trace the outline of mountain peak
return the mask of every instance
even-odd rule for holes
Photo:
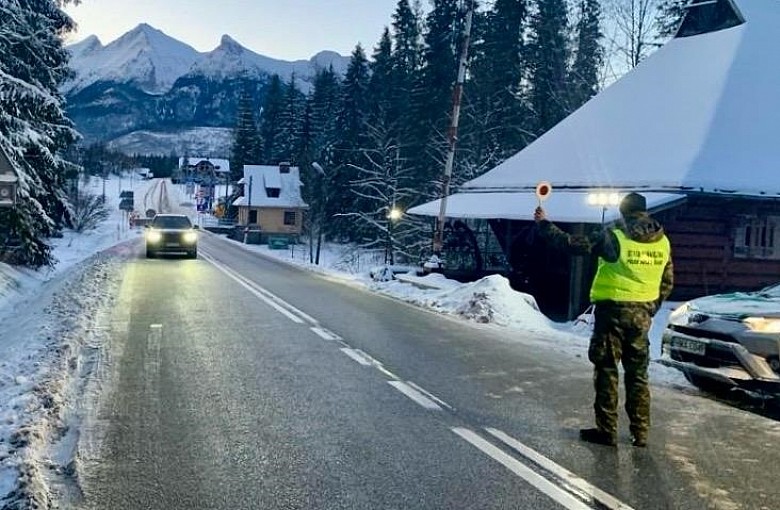
[[[239,43],[234,39],[225,33],[221,38],[220,43],[217,49],[226,52],[236,54],[242,53],[247,50]]]

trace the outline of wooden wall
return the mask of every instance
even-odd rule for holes
[[[672,209],[654,215],[663,225],[671,242],[675,271],[675,289],[672,296],[673,300],[684,300],[709,294],[756,289],[780,281],[780,260],[734,257],[735,237],[738,227],[745,216],[780,216],[780,199],[768,199],[760,200],[701,195],[703,196],[689,196],[685,203]]]

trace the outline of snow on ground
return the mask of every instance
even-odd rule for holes
[[[65,232],[62,238],[52,240],[54,255],[59,261],[56,267],[33,271],[0,264],[0,322],[3,333],[0,339],[0,496],[7,495],[6,502],[34,499],[38,507],[48,507],[48,487],[56,485],[60,491],[74,490],[69,485],[80,417],[87,411],[79,407],[91,373],[102,368],[103,345],[107,340],[104,325],[117,292],[122,264],[112,254],[121,256],[142,233],[128,228],[126,216],[118,208],[120,190],[134,190],[136,210],[146,209],[145,197],[154,194],[163,181],[114,176],[106,181],[94,179],[85,185],[93,194],[105,193],[111,216],[94,230],[83,233]],[[272,250],[266,245],[256,246],[227,241],[334,278],[441,313],[526,333],[516,335],[518,342],[540,344],[578,358],[586,358],[590,328],[585,322],[553,323],[540,312],[532,296],[514,291],[502,276],[492,276],[465,285],[434,273],[420,278],[410,272],[382,282],[383,253],[361,251],[349,246],[325,245],[318,266],[311,263],[312,255],[309,245],[295,245],[283,250]],[[206,223],[209,218],[194,212],[193,197],[186,194],[185,187],[166,182],[170,211],[188,214],[197,222]],[[650,375],[654,384],[686,384],[678,372],[653,364]],[[670,304],[656,317],[651,334],[653,356],[660,354],[660,332],[671,308]],[[413,269],[394,266],[395,273]]]
[[[123,244],[142,234],[128,229],[125,216],[118,208],[120,190],[134,190],[137,205],[154,182],[113,176],[105,181],[106,202],[111,215],[97,229],[80,234],[65,230],[62,238],[51,241],[57,266],[36,271],[16,268],[0,263],[0,398],[0,496],[8,508],[22,502],[29,507],[48,508],[46,485],[52,484],[54,475],[67,475],[73,467],[66,465],[48,464],[41,459],[73,459],[72,455],[44,451],[53,443],[66,450],[73,442],[75,431],[65,426],[77,410],[73,406],[79,399],[69,397],[80,393],[79,386],[92,365],[103,341],[100,311],[110,310],[110,303],[116,294],[120,264],[114,259],[98,253],[114,246],[120,252]],[[99,195],[103,193],[103,179],[93,179],[81,187]]]

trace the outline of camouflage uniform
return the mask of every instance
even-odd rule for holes
[[[659,291],[659,300],[649,302],[629,302],[595,301],[595,322],[588,355],[594,366],[594,384],[596,396],[594,406],[597,429],[607,435],[613,444],[617,437],[618,409],[618,361],[623,363],[626,394],[626,411],[630,419],[632,436],[641,443],[646,442],[650,424],[650,395],[648,378],[649,348],[648,333],[653,316],[660,305],[671,293],[673,282],[673,266],[670,258],[664,269]],[[620,246],[613,231],[601,231],[588,236],[573,236],[564,232],[549,221],[543,220],[539,224],[541,236],[555,246],[572,254],[584,255],[588,254],[603,258],[606,262],[616,262],[619,257]],[[654,242],[663,236],[663,229],[660,224],[645,213],[638,213],[626,218],[620,228],[631,240],[642,242]]]

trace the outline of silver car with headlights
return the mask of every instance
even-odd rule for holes
[[[755,292],[724,294],[699,298],[685,303],[673,312],[664,331],[661,363],[680,369],[691,383],[705,390],[717,392],[737,387],[764,393],[780,394],[780,283]]]
[[[145,230],[146,254],[147,258],[153,258],[160,254],[182,254],[192,258],[197,258],[198,236],[196,229],[186,215],[170,214],[156,214]]]

